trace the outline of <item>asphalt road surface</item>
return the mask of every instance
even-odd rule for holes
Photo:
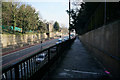
[[[55,44],[57,44],[55,43],[59,40],[58,39],[55,39],[48,41],[44,43],[40,44],[27,48],[14,52],[6,55],[2,56],[2,65],[3,67],[11,64],[16,64],[17,62],[17,61],[21,60],[26,57],[27,57],[32,54],[34,54],[34,53],[39,51],[43,48],[51,46]],[[41,47],[42,47],[42,48],[41,49]]]

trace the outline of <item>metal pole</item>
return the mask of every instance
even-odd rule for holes
[[[69,40],[70,38],[70,0],[69,1]]]
[[[40,40],[41,44],[41,50],[42,48],[42,31],[41,34],[41,42]]]
[[[105,1],[105,7],[104,12],[105,10],[104,15],[104,25],[106,25],[106,0]]]

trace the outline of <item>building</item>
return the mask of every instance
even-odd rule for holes
[[[49,37],[47,38],[51,37],[50,34],[53,30],[53,26],[52,23],[46,23],[47,27],[47,30],[46,35]]]
[[[51,23],[47,23],[47,26],[48,32],[52,32],[53,30],[53,25]]]

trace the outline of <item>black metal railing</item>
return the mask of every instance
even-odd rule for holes
[[[37,73],[38,76],[38,73],[42,73],[41,76],[42,77],[43,72],[47,71],[49,66],[52,65],[53,62],[67,49],[68,49],[69,46],[70,48],[70,44],[75,40],[73,39],[69,40],[67,40],[62,42],[58,44],[56,44],[47,48],[41,50],[36,53],[33,54],[19,61],[14,64],[12,64],[8,66],[3,67],[2,70],[2,80],[25,80],[33,78]]]

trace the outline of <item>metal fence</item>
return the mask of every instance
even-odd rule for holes
[[[64,42],[57,44],[41,50],[40,51],[29,56],[25,58],[20,61],[19,61],[14,64],[12,64],[8,66],[3,67],[2,70],[2,80],[21,80],[34,79],[35,75],[38,75],[39,73],[41,79],[43,75],[46,71],[47,71],[52,64],[52,63],[56,61],[65,50],[69,48],[71,43],[73,42],[75,38],[73,39],[64,41]],[[43,56],[41,56],[45,58],[40,58],[39,59],[40,55],[44,55]]]

